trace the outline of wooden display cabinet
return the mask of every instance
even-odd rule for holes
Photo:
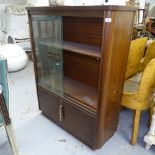
[[[87,145],[93,149],[99,148],[113,135],[117,128],[120,104],[127,61],[128,53],[132,31],[133,21],[136,8],[119,6],[60,6],[58,7],[27,7],[30,26],[30,30],[33,53],[33,57],[37,89],[40,109],[44,115]]]

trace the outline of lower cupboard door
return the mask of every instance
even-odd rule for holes
[[[93,116],[89,113],[78,107],[68,102],[62,102],[64,103],[59,106],[63,106],[62,112],[64,116],[62,117],[61,122],[61,126],[70,133],[77,138],[87,145],[93,149],[94,149],[95,137],[95,124],[96,120],[95,116]]]
[[[95,129],[96,119],[95,115],[92,114],[88,112],[82,108],[74,104],[54,95],[53,95],[46,90],[39,87],[38,91],[39,105],[40,109],[44,115],[67,131],[75,137],[93,149],[95,149]]]

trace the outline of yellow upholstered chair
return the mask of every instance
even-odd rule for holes
[[[124,88],[122,98],[121,105],[127,108],[134,110],[135,113],[134,118],[132,135],[131,142],[132,145],[136,144],[138,132],[139,122],[142,109],[143,110],[149,109],[150,115],[150,120],[151,122],[151,118],[154,104],[154,99],[153,95],[155,88],[155,59],[152,59],[147,65],[142,75],[141,80],[139,84],[135,82],[128,80],[124,83]],[[127,84],[128,85],[131,87],[132,83],[134,87],[131,88],[134,90],[128,90]],[[128,82],[130,83],[127,83]]]
[[[138,72],[139,68],[140,62],[144,54],[144,51],[146,43],[148,39],[149,38],[145,37],[143,38],[139,38],[135,40],[131,41],[129,52],[128,60],[127,65],[125,79],[127,79],[134,75]]]
[[[151,59],[155,58],[155,39],[147,48],[146,53],[144,58],[142,58],[139,69],[139,71],[143,71],[146,66],[150,60],[153,60]]]

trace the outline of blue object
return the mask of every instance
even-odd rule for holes
[[[4,96],[5,102],[7,105],[8,108],[9,104],[9,92],[8,87],[7,72],[7,62],[5,58],[1,58],[0,56],[0,85],[1,85],[3,90],[2,91],[4,92],[2,92]],[[0,115],[0,125],[3,121],[1,114]]]

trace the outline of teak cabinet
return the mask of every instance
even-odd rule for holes
[[[35,73],[39,104],[40,109],[44,115],[87,145],[93,149],[99,148],[113,135],[117,128],[120,103],[127,60],[132,30],[135,8],[119,6],[60,6],[56,7],[27,7],[29,17],[31,40],[32,44]]]

